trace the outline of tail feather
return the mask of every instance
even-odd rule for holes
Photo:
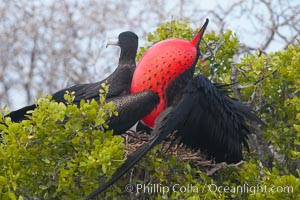
[[[32,105],[27,106],[15,111],[13,111],[4,117],[10,117],[13,122],[19,122],[28,118],[26,116],[28,111],[33,110],[36,108],[36,105],[34,104]]]

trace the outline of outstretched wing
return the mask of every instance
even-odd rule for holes
[[[180,138],[180,141],[188,147],[195,149],[201,149],[207,152],[208,155],[213,156],[217,161],[236,162],[242,160],[242,145],[248,147],[247,142],[247,136],[252,130],[246,121],[254,121],[260,123],[262,122],[253,112],[249,107],[227,96],[226,92],[223,88],[218,89],[220,86],[212,84],[206,77],[199,74],[191,80],[185,89],[184,93],[177,105],[168,108],[160,114],[156,121],[151,137],[148,143],[141,146],[133,153],[129,157],[108,182],[100,186],[87,197],[87,199],[91,198],[103,191],[115,182],[132,167],[149,151],[157,144],[167,137],[168,134],[175,131],[175,137]]]
[[[249,124],[250,121],[254,121],[259,123],[263,123],[253,112],[251,108],[244,104],[236,100],[229,97],[223,89],[220,90],[205,77],[200,74],[198,74],[188,85],[182,99],[176,107],[183,106],[189,111],[186,116],[184,125],[178,128],[178,131],[175,135],[180,138],[180,141],[188,147],[195,149],[200,149],[207,152],[208,155],[214,157],[217,162],[224,161],[229,163],[234,162],[239,162],[242,158],[242,149],[243,145],[248,148],[247,139],[252,130]],[[182,113],[176,113],[179,115]]]

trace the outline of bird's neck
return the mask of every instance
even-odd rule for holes
[[[135,63],[135,59],[136,51],[135,52],[129,51],[121,51],[120,57],[119,59],[119,63],[121,64],[125,64],[125,63],[129,64],[133,64]]]

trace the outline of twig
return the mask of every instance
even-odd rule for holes
[[[259,79],[252,83],[247,85],[244,85],[238,84],[237,88],[238,87],[239,89],[243,89],[255,86],[256,85],[269,76],[264,76],[260,78]]]
[[[243,164],[246,161],[241,161],[235,164],[227,164],[226,162],[222,162],[220,163],[214,164],[215,167],[206,172],[207,176],[211,176],[212,175],[219,170],[223,168],[232,167],[237,167]]]
[[[236,67],[232,64],[231,65],[231,75],[230,80],[231,78],[231,83],[237,83],[237,79],[238,71]],[[240,101],[241,101],[242,97],[241,99],[240,88],[238,86],[240,85],[238,84],[234,84],[233,87],[233,91],[236,98]]]

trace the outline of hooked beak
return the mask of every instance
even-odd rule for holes
[[[202,35],[203,36],[207,26],[209,22],[209,21],[207,18],[204,24],[201,28],[197,35],[193,38],[191,42],[195,47],[199,46],[200,40],[202,39]]]
[[[106,45],[106,49],[109,45],[115,45],[119,46],[119,40],[117,39],[110,39],[112,40],[108,40]]]

